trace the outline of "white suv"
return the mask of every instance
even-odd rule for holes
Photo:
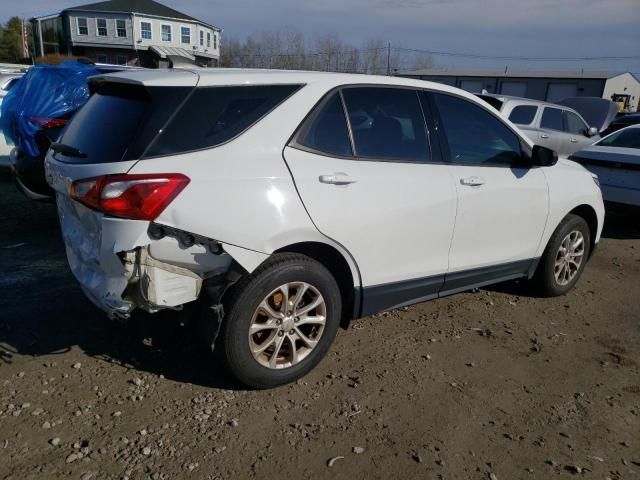
[[[77,113],[46,157],[47,179],[55,191],[70,267],[89,298],[111,316],[127,317],[136,307],[150,312],[177,309],[194,301],[207,329],[207,339],[236,378],[253,387],[266,388],[298,379],[315,366],[327,352],[341,322],[493,283],[522,277],[532,279],[542,295],[562,295],[575,284],[600,237],[605,212],[596,177],[579,165],[558,158],[550,149],[535,146],[489,105],[464,91],[438,84],[400,78],[301,72],[228,70],[122,72],[93,78],[89,103]]]

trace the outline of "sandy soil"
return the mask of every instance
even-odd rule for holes
[[[477,479],[540,479],[557,478],[630,479],[640,477],[640,215],[610,215],[604,238],[577,287],[565,297],[547,300],[528,296],[526,285],[506,284],[354,321],[348,329],[340,331],[328,357],[307,377],[296,384],[269,391],[246,391],[226,378],[210,355],[196,347],[192,332],[176,324],[172,315],[138,316],[127,325],[109,321],[86,300],[68,270],[53,205],[35,205],[19,197],[5,173],[0,179],[0,479],[63,478],[97,479],[382,478]]]

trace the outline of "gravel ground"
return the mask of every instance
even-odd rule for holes
[[[564,298],[542,299],[528,296],[525,285],[507,284],[357,320],[340,332],[327,358],[300,383],[268,391],[246,391],[226,378],[210,355],[196,348],[190,329],[179,326],[171,315],[139,315],[126,325],[109,321],[85,299],[68,270],[53,205],[33,205],[19,196],[5,173],[0,180],[0,479],[62,478],[96,479],[385,478],[399,474],[404,478],[457,479],[639,478],[640,474],[640,219],[639,215],[610,215],[603,240],[577,287]]]

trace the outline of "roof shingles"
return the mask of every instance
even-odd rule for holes
[[[161,4],[153,0],[110,0],[68,8],[64,11],[82,11],[111,12],[129,12],[169,18],[196,21],[202,23],[206,23],[195,18],[176,10]]]

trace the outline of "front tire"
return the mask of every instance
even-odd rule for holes
[[[590,230],[585,220],[581,217],[570,213],[561,222],[552,235],[542,256],[533,279],[535,286],[541,295],[549,297],[564,295],[573,287],[580,277],[584,269],[590,254]]]
[[[262,389],[292,382],[302,377],[317,365],[329,349],[339,327],[342,307],[340,291],[334,278],[324,266],[309,257],[298,254],[275,254],[255,271],[237,284],[225,306],[226,313],[218,340],[218,350],[228,370],[237,380],[250,387]]]

